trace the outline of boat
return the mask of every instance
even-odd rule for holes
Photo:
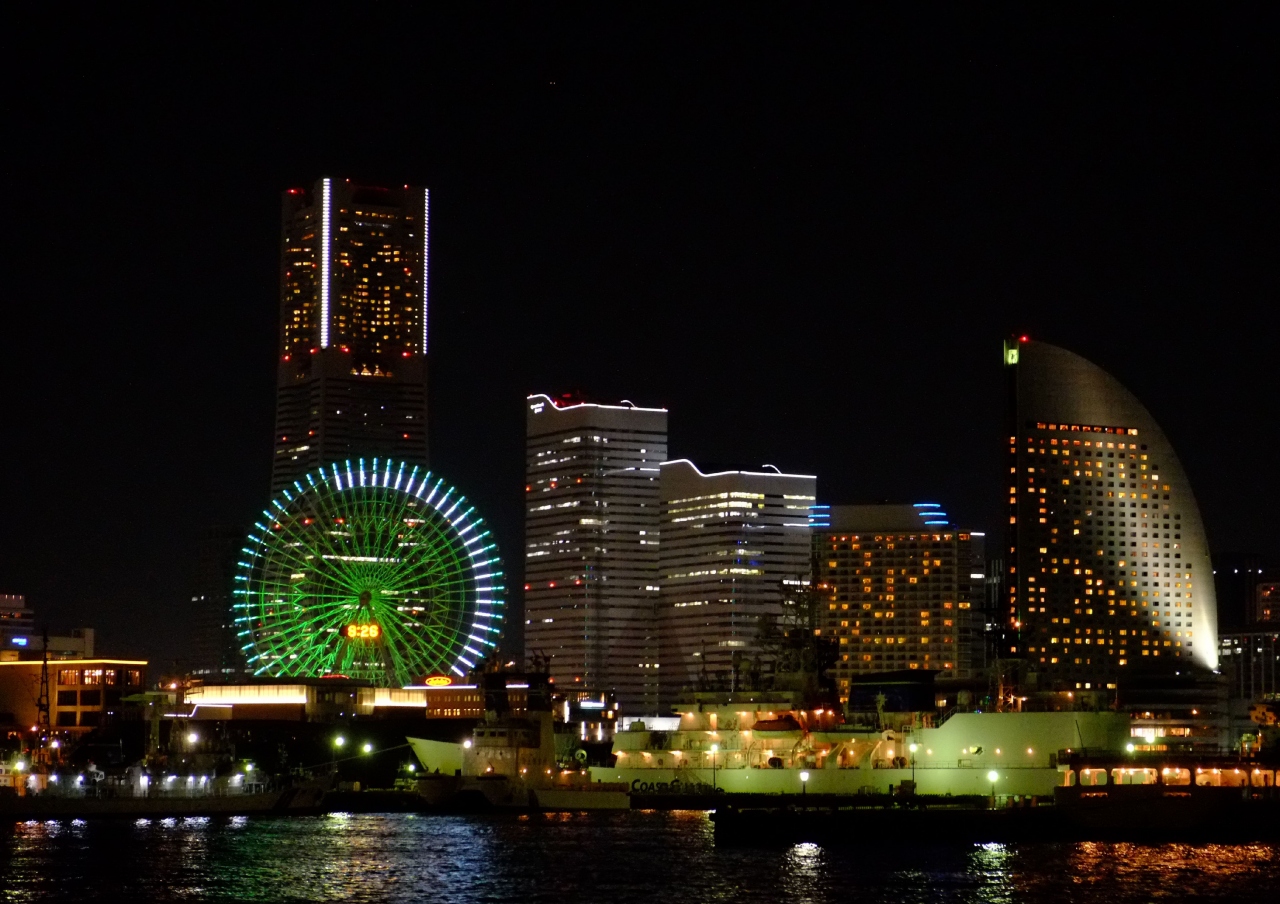
[[[628,809],[630,805],[628,791],[622,783],[593,779],[588,769],[574,760],[568,744],[558,744],[554,718],[549,711],[536,711],[520,715],[490,713],[461,744],[410,737],[406,739],[426,774],[417,780],[416,790],[428,807],[451,809],[506,808],[561,811],[566,810]]]
[[[634,720],[613,736],[614,765],[589,768],[591,781],[623,785],[634,794],[664,795],[747,794],[898,795],[907,790],[915,794],[1014,798],[1052,798],[1064,775],[1058,759],[1065,751],[1082,749],[1122,751],[1130,733],[1128,716],[1113,712],[955,712],[937,719],[904,714],[869,725],[847,724],[838,709],[808,706],[799,692],[698,693],[675,707],[675,716]]]

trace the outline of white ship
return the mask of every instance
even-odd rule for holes
[[[885,794],[911,787],[919,794],[1045,797],[1064,782],[1065,765],[1057,764],[1061,751],[1123,751],[1129,739],[1130,719],[1114,712],[955,713],[936,722],[927,715],[896,714],[880,728],[845,725],[837,711],[805,708],[798,693],[761,692],[730,694],[696,694],[693,702],[676,707],[679,716],[634,721],[614,736],[615,766],[588,769],[592,781],[625,786],[632,794],[669,794],[718,792],[780,794]]]

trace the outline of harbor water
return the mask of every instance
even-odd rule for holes
[[[647,902],[889,902],[1145,902],[1165,900],[1269,900],[1280,885],[1280,844],[1211,845],[1090,843],[1022,844],[917,843],[880,834],[872,813],[848,840],[832,844],[717,845],[709,815],[695,811],[629,811],[612,813],[467,815],[345,814],[292,818],[244,817],[30,822],[0,825],[0,901],[265,902],[313,901],[424,902]]]

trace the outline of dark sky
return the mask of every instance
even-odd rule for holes
[[[1130,387],[1169,433],[1202,503],[1215,556],[1253,551],[1280,560],[1276,344],[1278,165],[1276,20],[1267,8],[1061,5],[1030,17],[991,6],[893,5],[845,14],[802,5],[673,7],[606,16],[606,4],[484,6],[471,19],[373,2],[339,13],[301,5],[288,12],[185,13],[181,22],[113,7],[8,21],[5,28],[3,396],[0,592],[24,593],[53,629],[96,625],[102,651],[173,662],[188,639],[193,540],[207,525],[248,520],[266,503],[272,430],[280,190],[325,175],[433,188],[433,465],[476,500],[493,524],[517,586],[522,534],[523,398],[529,391],[570,391],[669,407],[672,457],[816,472],[823,501],[941,501],[962,524],[997,531],[1001,512],[1002,336],[1022,331],[1085,355]]]

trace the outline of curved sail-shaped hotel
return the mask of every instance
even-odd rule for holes
[[[1217,667],[1216,604],[1208,544],[1193,492],[1171,443],[1140,401],[1107,372],[1068,350],[1024,338],[1005,343],[1005,362],[1009,383],[1009,558],[1006,564],[1009,635],[1003,655],[1025,657],[1043,689],[1114,688],[1132,673],[1188,671],[1190,666]]]

